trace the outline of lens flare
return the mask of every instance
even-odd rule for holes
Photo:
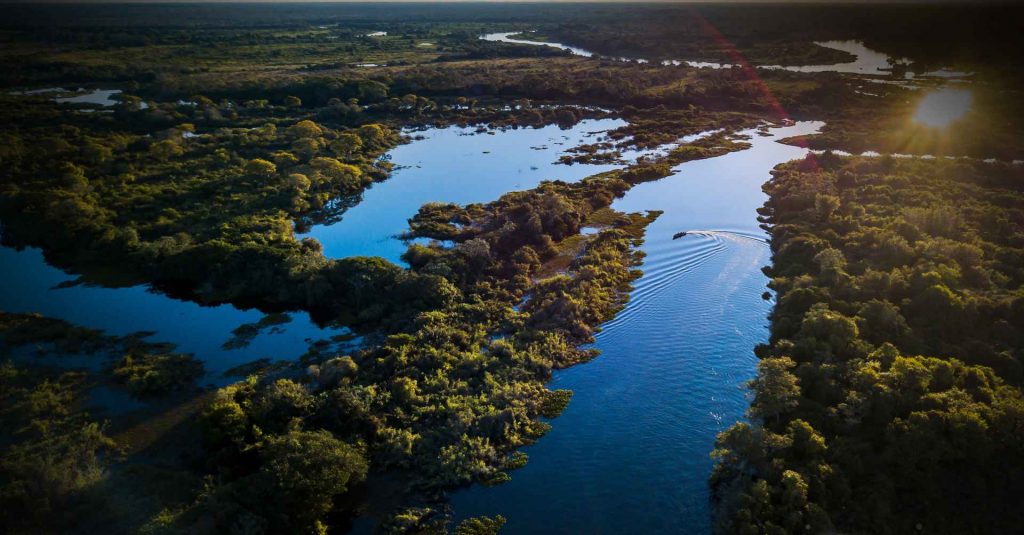
[[[962,117],[970,110],[973,99],[971,91],[963,89],[951,89],[947,88],[930,93],[920,102],[914,117],[916,123],[935,128],[944,128]]]

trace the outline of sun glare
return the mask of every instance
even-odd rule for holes
[[[970,91],[963,89],[942,89],[928,94],[919,104],[914,117],[914,122],[935,128],[945,128],[955,121],[961,118],[969,111],[973,99]]]

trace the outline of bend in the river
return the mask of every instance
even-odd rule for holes
[[[875,76],[890,76],[893,65],[909,63],[907,59],[891,59],[887,55],[867,48],[862,42],[853,40],[831,40],[829,41],[815,41],[816,45],[849,53],[857,57],[853,62],[819,65],[786,66],[778,65],[757,65],[757,68],[807,73],[834,72]],[[542,46],[550,47],[568,51],[575,55],[583,57],[594,57],[595,53],[585,49],[557,42],[517,39],[511,36],[525,33],[521,32],[498,32],[481,35],[480,39],[485,41]],[[679,66],[683,65],[695,68],[726,69],[733,68],[734,64],[689,60],[674,59],[661,61],[662,66]],[[968,78],[972,73],[959,72],[946,69],[924,73],[924,77],[952,78]],[[611,57],[618,61],[647,64],[650,60],[642,58]],[[914,78],[914,74],[909,72],[905,76],[909,79]]]

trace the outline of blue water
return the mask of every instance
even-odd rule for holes
[[[393,236],[407,229],[407,221],[424,202],[439,201],[464,203],[493,201],[507,191],[532,188],[543,179],[576,180],[621,165],[556,165],[557,158],[567,149],[582,143],[593,143],[607,131],[625,125],[621,119],[586,120],[567,130],[554,126],[496,131],[490,134],[475,134],[471,128],[432,129],[412,134],[424,137],[392,151],[393,161],[402,166],[387,182],[375,184],[364,196],[361,203],[347,212],[338,224],[315,227],[310,235],[322,240],[330,258],[357,255],[380,256],[396,262],[407,245]],[[170,298],[143,285],[126,288],[108,288],[91,285],[59,286],[77,278],[47,264],[40,250],[30,248],[20,251],[0,246],[0,311],[38,313],[119,336],[151,330],[150,341],[175,343],[177,352],[190,353],[204,362],[206,374],[198,383],[222,386],[238,379],[224,375],[225,370],[260,359],[295,360],[309,349],[310,342],[346,333],[345,329],[317,327],[305,313],[290,313],[291,322],[262,331],[244,347],[232,349],[222,347],[240,325],[257,323],[264,315],[256,310],[240,310],[230,305],[206,306]],[[120,391],[97,389],[91,402],[112,412],[122,412],[140,406]],[[95,369],[102,364],[96,358],[50,355],[40,363]]]
[[[761,188],[776,164],[804,156],[805,150],[777,143],[776,139],[813,132],[821,123],[799,123],[795,126],[771,130],[772,137],[751,136],[752,148],[716,158],[682,164],[673,176],[634,188],[613,206],[620,211],[665,210],[664,214],[649,227],[643,249],[647,254],[628,306],[597,335],[596,346],[603,354],[592,362],[556,373],[549,387],[574,390],[574,398],[546,437],[527,449],[529,464],[513,473],[511,482],[491,488],[475,487],[455,493],[452,500],[457,518],[501,514],[509,520],[503,533],[705,533],[710,531],[708,479],[712,465],[710,454],[716,434],[741,418],[749,402],[743,384],[753,377],[757,361],[751,350],[768,337],[766,318],[772,303],[761,299],[767,280],[760,270],[771,257],[754,212],[766,200]],[[677,240],[671,238],[678,231],[698,231]]]
[[[191,353],[203,362],[207,373],[199,384],[225,385],[238,379],[223,376],[223,372],[233,367],[266,357],[272,360],[294,360],[309,349],[308,340],[324,339],[345,332],[339,329],[319,329],[305,313],[291,313],[291,322],[280,326],[283,332],[263,332],[256,336],[248,347],[226,350],[221,346],[232,337],[231,331],[243,324],[258,322],[264,315],[256,310],[240,310],[229,305],[209,307],[170,298],[141,285],[127,288],[109,288],[87,285],[58,288],[60,284],[76,278],[46,264],[41,251],[30,248],[20,251],[0,247],[0,311],[20,313],[36,313],[65,320],[81,326],[103,330],[112,335],[126,335],[142,331],[156,331],[149,341],[174,343],[178,352]]]
[[[772,137],[751,136],[751,149],[680,166],[672,177],[635,187],[613,206],[624,211],[665,210],[649,228],[643,249],[647,255],[628,306],[596,337],[602,355],[593,362],[556,373],[550,387],[574,389],[575,397],[548,435],[528,449],[529,465],[512,473],[512,482],[492,488],[475,487],[453,494],[456,517],[502,514],[509,520],[504,533],[586,532],[590,533],[709,532],[707,480],[715,434],[742,417],[748,403],[743,385],[755,372],[754,346],[766,339],[769,302],[761,299],[767,281],[759,269],[770,260],[754,211],[765,201],[761,188],[775,164],[801,157],[805,150],[777,143],[776,139],[813,132],[821,123],[803,123],[771,131]],[[510,190],[529,188],[547,177],[574,181],[618,165],[553,165],[562,151],[581,142],[593,142],[621,120],[586,121],[567,131],[551,127],[473,135],[461,128],[425,131],[426,138],[395,149],[393,161],[404,166],[389,181],[375,185],[339,223],[314,228],[311,235],[323,241],[327,256],[377,255],[396,261],[406,246],[392,236],[406,228],[406,221],[424,201],[486,202]],[[294,359],[307,350],[309,340],[326,338],[343,331],[317,328],[304,313],[293,313],[280,332],[263,332],[242,349],[223,349],[234,328],[259,321],[263,314],[227,306],[206,307],[169,298],[142,286],[115,289],[81,285],[57,288],[74,277],[47,265],[38,250],[0,248],[0,311],[40,313],[119,335],[156,330],[151,340],[171,342],[204,361],[208,373],[202,383],[226,384],[223,370],[261,358]],[[137,408],[122,392],[102,390],[94,396],[99,403],[117,404],[121,410]],[[678,231],[690,231],[686,237],[671,240]]]
[[[394,237],[408,229],[408,219],[416,214],[421,205],[431,202],[448,202],[464,204],[494,201],[506,192],[533,188],[543,180],[554,179],[572,182],[597,173],[622,167],[614,164],[592,165],[564,165],[555,163],[565,150],[584,143],[594,143],[607,131],[627,124],[619,119],[584,120],[568,130],[551,125],[540,128],[507,129],[489,134],[474,134],[475,128],[452,127],[411,133],[424,138],[396,148],[389,153],[398,167],[387,181],[375,184],[363,194],[362,202],[346,211],[335,224],[314,226],[307,235],[323,243],[326,257],[339,258],[362,255],[380,256],[398,264],[408,245]]]

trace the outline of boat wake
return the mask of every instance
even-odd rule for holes
[[[643,275],[636,283],[628,304],[615,318],[603,326],[602,331],[610,331],[629,325],[638,317],[642,318],[653,311],[648,310],[656,303],[661,303],[659,296],[664,290],[677,282],[687,274],[713,261],[724,265],[748,257],[761,255],[751,253],[748,248],[756,244],[767,245],[767,240],[763,237],[732,231],[702,230],[694,230],[686,232],[686,239],[672,243],[670,247],[661,247],[649,252],[642,267]],[[699,287],[694,291],[702,291]]]
[[[709,236],[720,235],[727,235],[756,241],[767,245],[769,242],[766,237],[736,231],[718,230],[690,230],[678,232],[673,236],[673,240],[679,239],[689,235]]]

